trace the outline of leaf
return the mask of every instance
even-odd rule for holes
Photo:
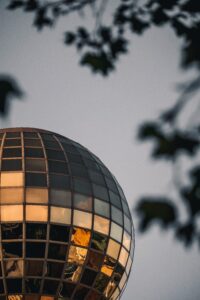
[[[38,9],[39,5],[38,6],[38,1],[34,0],[29,0],[28,2],[27,0],[25,7],[24,6],[24,11],[29,12],[36,11],[34,10]]]
[[[51,18],[47,17],[47,12],[46,7],[42,7],[37,10],[36,15],[34,21],[34,25],[38,30],[42,30],[44,26],[51,27],[53,24],[53,20]]]
[[[131,17],[129,21],[130,21],[130,26],[131,30],[133,33],[142,34],[146,29],[150,27],[150,23],[142,20],[138,18],[137,14],[133,13]]]
[[[152,138],[163,138],[163,134],[160,128],[159,124],[158,124],[155,122],[147,122],[143,124],[139,127],[138,133],[138,137],[140,140],[144,140]]]
[[[153,11],[152,16],[152,22],[157,25],[160,26],[161,26],[168,22],[170,18],[167,15],[163,10],[163,7],[158,7],[157,9]]]
[[[177,216],[176,209],[174,205],[172,203],[170,199],[163,197],[145,197],[141,199],[140,199],[136,207],[136,212],[138,213],[139,217],[139,230],[142,232],[146,231],[152,224],[152,223],[159,222],[162,228],[164,229],[175,223]]]
[[[195,227],[193,223],[192,222],[185,225],[180,225],[176,230],[175,234],[177,239],[178,239],[184,243],[186,247],[190,246],[192,243],[194,239],[196,234],[195,229]]]
[[[72,45],[75,41],[76,39],[76,35],[74,33],[70,32],[66,32],[65,35],[64,43],[68,45]]]
[[[80,65],[87,65],[91,67],[92,71],[96,73],[100,73],[105,76],[107,76],[111,70],[112,71],[114,68],[114,67],[111,60],[107,56],[104,52],[96,53],[88,52],[83,55],[83,56],[80,63],[82,64]]]
[[[116,59],[120,53],[126,53],[127,51],[127,41],[123,38],[120,37],[118,38],[113,41],[111,41],[110,45],[111,53],[113,58]]]
[[[188,12],[192,13],[196,13],[200,12],[200,2],[197,0],[189,0],[191,1],[187,1],[181,5],[181,9]]]
[[[103,27],[100,27],[99,31],[99,35],[100,35],[103,41],[103,42],[107,43],[111,41],[112,37],[111,30],[109,27],[101,26]]]
[[[23,7],[24,5],[24,1],[18,0],[15,0],[11,1],[9,5],[8,4],[7,9],[12,10]]]

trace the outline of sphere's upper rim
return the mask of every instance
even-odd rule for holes
[[[30,132],[42,132],[46,133],[57,134],[57,133],[44,129],[31,127],[9,127],[7,128],[0,128],[0,133],[9,132],[25,132],[23,131]]]

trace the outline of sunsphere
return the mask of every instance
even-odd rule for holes
[[[27,300],[52,300],[59,299],[90,300],[119,299],[129,276],[133,259],[134,245],[134,233],[131,215],[123,192],[116,179],[98,158],[84,147],[74,141],[55,133],[44,130],[31,128],[10,128],[0,130],[1,153],[0,190],[0,219],[1,249],[0,288],[1,300],[19,300],[23,298]]]

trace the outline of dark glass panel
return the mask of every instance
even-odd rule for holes
[[[97,172],[89,170],[89,174],[92,182],[94,182],[101,185],[105,186],[105,181],[103,175]]]
[[[35,260],[26,260],[25,263],[25,275],[28,276],[42,276],[43,272],[43,265],[44,261],[42,260],[43,261]]]
[[[86,284],[84,285],[92,286],[97,274],[97,272],[89,269],[87,268],[85,268],[85,269],[82,276],[81,281],[81,283]]]
[[[85,298],[87,295],[89,291],[89,289],[85,287],[79,285],[77,288],[73,297],[74,300],[81,300],[85,299]]]
[[[111,191],[109,191],[110,200],[112,204],[116,206],[120,209],[121,209],[122,205],[121,207],[121,201],[119,196]]]
[[[34,132],[24,132],[23,135],[24,133],[24,137],[31,138],[38,138],[38,133]]]
[[[41,141],[38,139],[25,139],[24,142],[24,146],[27,147],[42,147]]]
[[[91,186],[89,181],[85,181],[74,178],[73,180],[74,182],[74,190],[77,192],[89,195],[91,195],[92,191],[91,190]]]
[[[82,160],[80,155],[73,154],[68,152],[66,152],[68,160],[70,161],[70,164],[72,162],[80,164],[83,164],[83,160]]]
[[[63,141],[62,145],[65,151],[65,152],[69,152],[75,154],[79,154],[78,150],[72,145],[67,144],[69,143],[64,143]]]
[[[2,277],[2,268],[0,263],[0,277]]]
[[[101,294],[100,294],[95,291],[91,290],[87,298],[87,300],[102,300]]]
[[[95,270],[98,270],[100,265],[101,265],[104,255],[99,253],[92,250],[90,250],[88,255],[87,266]]]
[[[70,280],[74,282],[77,282],[79,280],[82,269],[82,266],[79,265],[75,262],[68,262],[67,264],[66,262],[64,273],[64,279]]]
[[[67,250],[67,246],[66,245],[62,245],[50,243],[49,245],[48,254],[48,258],[50,258],[58,260],[65,260]]]
[[[29,257],[32,258],[30,257],[41,258],[39,257],[43,258],[45,254],[45,243],[28,242],[26,242],[26,257]]]
[[[43,294],[50,294],[55,295],[57,291],[59,283],[59,281],[47,280],[45,280],[44,283],[43,290]]]
[[[92,155],[90,155],[92,154],[88,152],[90,151],[83,149],[81,146],[79,149],[79,153],[83,156],[90,159],[93,159]]]
[[[26,159],[25,162],[25,167],[26,171],[41,171],[45,172],[46,170],[45,160],[43,159]]]
[[[51,172],[58,173],[62,173],[67,174],[69,173],[67,163],[58,161],[48,160],[48,165],[50,174]]]
[[[60,241],[64,242],[68,242],[69,240],[70,231],[70,227],[66,226],[55,225],[51,225],[50,230],[50,240]]]
[[[124,213],[130,218],[131,218],[130,212],[127,204],[125,201],[122,201],[122,205]]]
[[[53,140],[55,141],[51,140],[53,141],[47,140],[43,140],[43,141],[45,148],[51,148],[61,150],[61,148],[57,141]]]
[[[9,171],[22,170],[22,160],[20,159],[13,159],[5,160],[6,159],[2,160],[1,170],[4,171]]]
[[[3,151],[3,158],[10,157],[12,158],[17,157],[21,157],[22,155],[22,153],[21,148],[4,148]]]
[[[109,198],[107,189],[99,185],[93,184],[93,192],[95,197],[98,198],[108,201],[109,201]]]
[[[52,204],[59,205],[65,207],[71,207],[71,192],[64,190],[62,190],[50,189],[50,201]]]
[[[100,165],[100,167],[104,175],[109,176],[107,177],[112,178],[112,176],[110,172],[104,165]]]
[[[5,224],[1,224],[2,239],[22,239],[22,224],[20,223],[9,223]]]
[[[86,166],[90,169],[99,171],[99,168],[97,164],[94,160],[84,158],[84,162]]]
[[[117,195],[119,193],[115,182],[113,179],[106,177],[105,176],[106,183],[109,189],[116,193]]]
[[[61,288],[60,295],[62,297],[70,297],[72,294],[76,286],[75,284],[66,282],[64,282],[61,284]]]
[[[58,160],[64,161],[66,160],[64,155],[63,151],[52,150],[50,149],[46,149],[47,158],[49,159]]]
[[[64,267],[64,264],[62,263],[47,262],[47,273],[44,275],[47,277],[61,278]]]
[[[20,137],[20,132],[7,132],[6,134],[6,138],[15,138]]]
[[[7,289],[9,292],[9,294],[16,293],[21,293],[22,291],[22,280],[20,279],[6,279]]]
[[[121,225],[123,225],[123,220],[122,211],[118,209],[113,206],[111,206],[111,212],[112,220]]]
[[[91,244],[91,248],[104,252],[102,251],[105,251],[107,244],[107,237],[104,236],[98,233],[93,232],[92,240]]]
[[[75,192],[74,196],[73,205],[74,203],[74,208],[85,209],[83,210],[91,211],[92,209],[92,197],[85,196],[80,194],[76,194]]]
[[[45,141],[55,141],[55,139],[52,134],[42,133],[41,132],[42,139]]]
[[[97,290],[102,293],[105,289],[108,283],[110,278],[104,274],[103,273],[99,273],[94,284],[94,288]]]
[[[4,147],[17,146],[21,146],[21,139],[6,139],[4,142]]]
[[[44,154],[43,149],[37,148],[25,148],[25,156],[28,157],[40,158],[44,158]]]
[[[30,279],[26,279],[25,282],[25,287],[26,293],[39,293],[41,284],[41,280],[36,278],[33,279],[29,278]],[[33,300],[35,300],[34,298]]]
[[[3,280],[0,280],[0,294],[4,294],[4,291]],[[4,300],[6,300],[2,298],[4,297],[1,297],[1,300]]]
[[[27,223],[26,226],[26,238],[29,239],[46,239],[47,226],[46,224],[34,223]]]
[[[70,165],[72,175],[75,176],[81,177],[88,178],[88,174],[87,169],[83,166],[78,164],[72,163]]]
[[[26,178],[26,186],[37,186],[46,187],[47,185],[47,179],[46,174],[36,173],[26,173],[25,180]]]
[[[131,234],[131,222],[129,218],[125,215],[124,216],[124,225],[126,230]]]
[[[51,174],[49,175],[50,187],[52,188],[65,189],[69,189],[70,185],[70,180],[69,176],[67,176],[56,174]]]
[[[22,257],[22,243],[18,242],[14,242],[10,243],[3,243],[2,248],[3,246],[3,256],[6,258],[18,257]]]

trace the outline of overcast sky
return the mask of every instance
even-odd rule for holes
[[[54,131],[81,143],[98,156],[117,178],[123,189],[131,208],[135,205],[140,196],[150,194],[168,194],[171,189],[169,166],[164,163],[156,163],[149,158],[150,149],[149,145],[142,145],[136,141],[137,127],[145,120],[153,119],[164,109],[173,104],[177,96],[174,84],[181,80],[183,76],[179,68],[179,45],[175,37],[169,29],[153,29],[141,37],[135,37],[132,41],[129,54],[121,58],[116,71],[110,77],[105,79],[91,74],[90,70],[79,66],[75,49],[65,47],[62,42],[63,32],[76,22],[78,18],[60,21],[56,29],[49,30],[39,33],[31,26],[32,22],[31,15],[3,10],[6,1],[1,1],[0,6],[0,72],[15,76],[26,93],[24,101],[14,101],[12,106],[9,121],[0,121],[1,126],[17,127],[18,126],[35,127]],[[199,280],[200,276],[200,262],[198,249],[194,247],[187,251],[179,243],[175,241],[171,233],[165,233],[154,227],[150,232],[142,236],[136,231],[136,246],[134,264],[127,288],[123,295],[122,300],[200,300]],[[137,217],[133,212],[133,221],[137,229]]]

